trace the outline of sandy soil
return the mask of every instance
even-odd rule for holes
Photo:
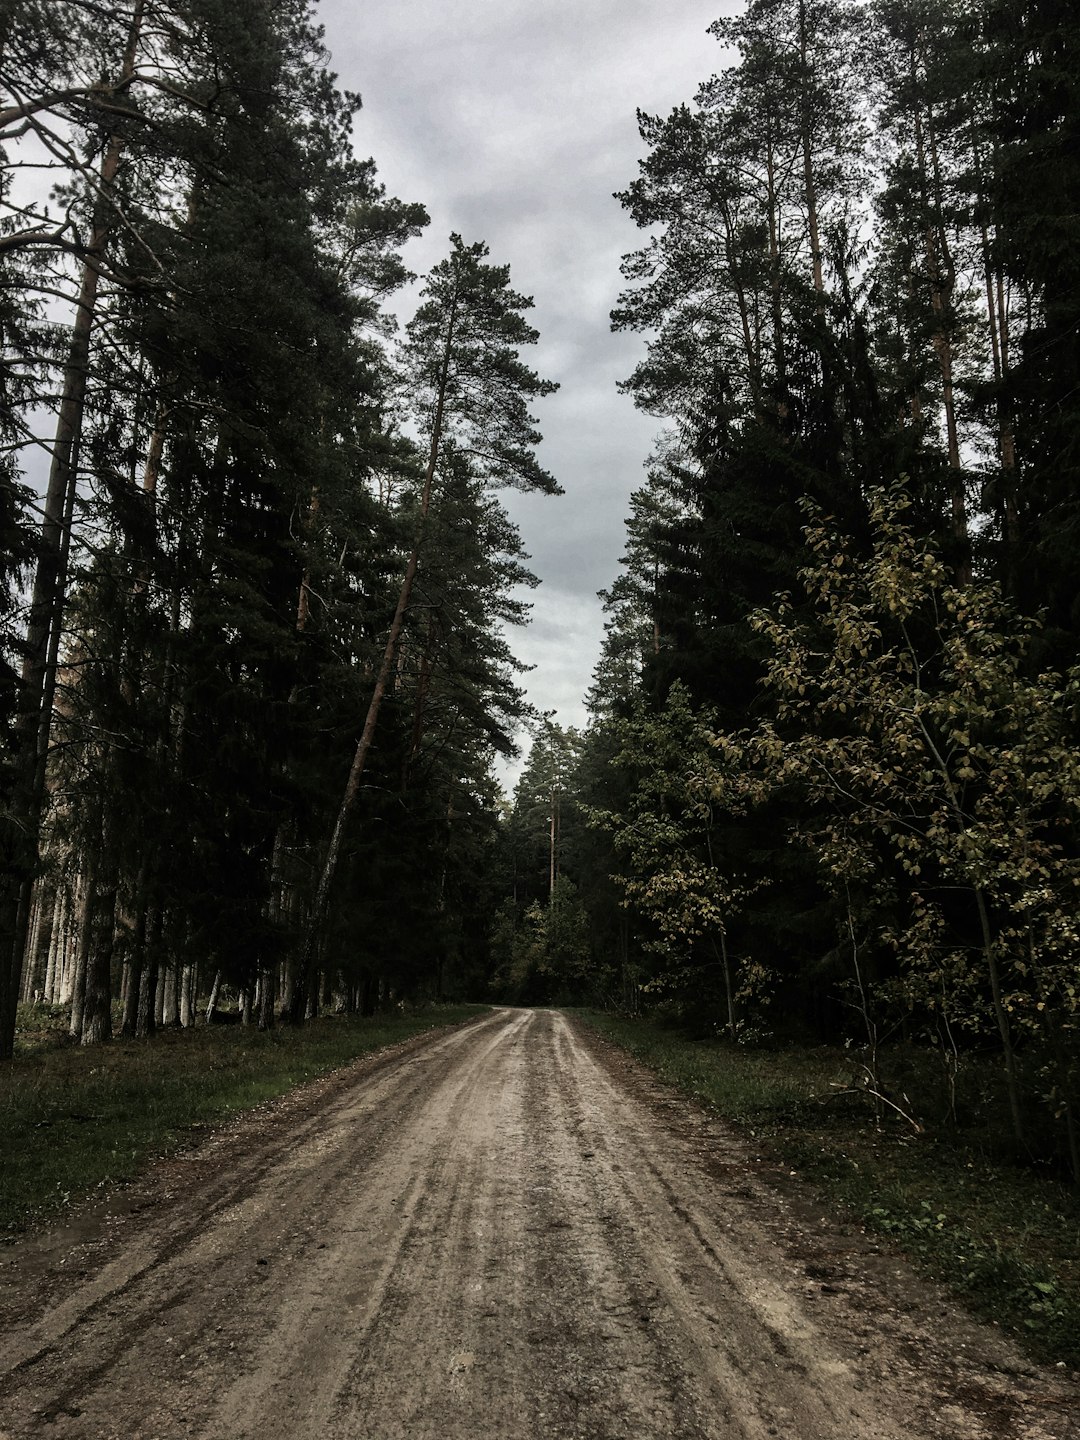
[[[241,1119],[64,1228],[0,1251],[0,1440],[42,1435],[62,1440],[256,1440],[516,1440],[520,1437],[747,1440],[1065,1440],[1079,1436],[1080,1392],[1070,1376],[1028,1365],[999,1334],[966,1318],[874,1241],[820,1211],[796,1181],[782,1182],[727,1132],[605,1043],[582,1033],[558,1013],[501,1010],[462,1029],[407,1042]]]

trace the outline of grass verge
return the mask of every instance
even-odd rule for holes
[[[1074,1188],[993,1156],[961,1134],[917,1134],[895,1116],[877,1124],[864,1096],[837,1094],[836,1083],[844,1070],[844,1051],[828,1048],[758,1051],[692,1039],[663,1023],[587,1011],[577,1014],[596,1031],[622,1046],[664,1079],[695,1098],[753,1140],[759,1152],[783,1161],[830,1199],[841,1203],[864,1227],[886,1235],[926,1273],[948,1285],[975,1313],[1015,1333],[1033,1358],[1080,1368],[1080,1200]]]
[[[336,1016],[321,1018],[299,1029],[280,1029],[264,1033],[233,1025],[164,1031],[149,1041],[119,1041],[86,1049],[37,1042],[0,1068],[0,1237],[42,1221],[101,1186],[131,1178],[152,1158],[193,1143],[201,1130],[370,1052],[433,1028],[461,1023],[487,1009],[481,1006],[443,1006],[370,1018]]]

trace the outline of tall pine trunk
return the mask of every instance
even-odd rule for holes
[[[15,1002],[29,923],[31,890],[38,859],[63,604],[65,596],[69,526],[77,475],[90,357],[90,339],[96,312],[101,268],[115,222],[111,198],[124,148],[124,136],[116,130],[109,136],[100,166],[90,240],[83,267],[63,378],[26,634],[20,700],[14,740],[13,830],[21,837],[21,850],[0,891],[0,1059],[10,1058],[14,1047]],[[135,0],[119,80],[121,86],[134,76],[143,18],[144,0]]]

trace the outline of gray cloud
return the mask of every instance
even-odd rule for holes
[[[686,99],[725,59],[705,29],[717,16],[738,10],[738,0],[505,0],[377,0],[360,7],[345,0],[323,0],[319,13],[340,82],[364,97],[355,135],[357,152],[373,155],[389,191],[427,205],[434,223],[407,253],[410,266],[421,273],[442,256],[450,230],[488,242],[494,262],[511,264],[512,283],[537,301],[532,318],[542,336],[530,363],[563,388],[539,407],[543,461],[566,488],[563,498],[507,497],[543,586],[534,593],[535,623],[512,637],[516,653],[534,668],[525,681],[532,702],[569,725],[584,723],[582,700],[598,655],[603,619],[594,591],[612,581],[623,546],[623,521],[658,427],[614,389],[640,356],[639,338],[609,333],[608,314],[620,289],[619,257],[638,243],[639,233],[611,196],[633,179],[642,150],[635,110],[663,113]]]

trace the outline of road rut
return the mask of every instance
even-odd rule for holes
[[[1025,1363],[999,1334],[966,1318],[873,1240],[823,1213],[796,1186],[777,1187],[741,1141],[558,1012],[500,1010],[466,1027],[396,1047],[236,1122],[68,1227],[0,1251],[0,1440],[43,1435],[65,1440],[521,1440],[538,1436],[601,1440],[1073,1440],[1078,1392],[1068,1379]]]

